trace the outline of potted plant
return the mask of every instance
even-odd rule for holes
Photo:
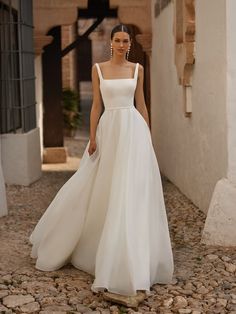
[[[82,114],[79,110],[79,97],[78,93],[70,89],[64,89],[62,93],[63,112],[64,128],[64,134],[65,136],[69,136],[71,137],[75,135],[75,132],[77,128],[81,125],[82,119]]]

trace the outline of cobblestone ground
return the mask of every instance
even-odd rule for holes
[[[163,185],[175,262],[175,278],[172,284],[166,285],[153,285],[151,294],[137,308],[133,309],[106,301],[103,294],[93,294],[90,289],[93,280],[91,276],[68,265],[58,271],[50,272],[42,272],[34,269],[34,262],[30,257],[30,247],[28,238],[34,226],[58,190],[73,173],[78,166],[79,160],[75,156],[82,153],[87,141],[79,141],[67,140],[71,157],[67,165],[44,165],[42,178],[29,187],[15,186],[8,186],[7,191],[9,210],[9,216],[0,219],[0,313],[39,313],[43,314],[52,313],[92,313],[96,314],[121,313],[184,313],[190,313],[194,314],[205,313],[213,314],[218,313],[227,313],[236,314],[236,254],[233,248],[207,247],[200,242],[205,216],[170,182],[163,177]]]

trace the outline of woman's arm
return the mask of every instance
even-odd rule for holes
[[[96,137],[96,132],[98,123],[102,110],[102,100],[100,92],[100,86],[99,79],[96,67],[96,65],[93,65],[92,70],[92,79],[93,99],[92,106],[90,114],[90,141],[88,151],[89,155],[91,155],[95,152],[97,148]]]
[[[102,100],[100,92],[98,72],[97,71],[95,63],[92,68],[92,83],[93,95],[93,99],[92,106],[90,114],[90,141],[93,142],[95,141],[96,137],[96,132],[97,126],[102,110]]]
[[[143,117],[147,124],[150,129],[149,118],[149,117],[147,109],[145,102],[143,89],[144,75],[144,70],[143,66],[139,64],[138,75],[137,87],[136,88],[135,95],[136,107],[137,109]]]

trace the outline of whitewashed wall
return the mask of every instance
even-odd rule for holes
[[[7,206],[6,197],[5,184],[2,169],[1,152],[1,138],[0,141],[0,217],[7,215]]]
[[[41,159],[43,155],[43,91],[42,72],[42,56],[40,55],[35,58],[35,76],[36,78],[35,82],[36,110],[37,127],[39,128],[40,138],[40,143]]]
[[[26,133],[12,134],[3,134],[0,136],[2,151],[1,153],[2,157],[2,165],[4,177],[7,184],[15,184],[28,186],[33,182],[37,180],[41,177],[41,166],[40,149],[40,145],[39,128],[36,128]]]
[[[226,12],[226,33],[227,67],[226,75],[227,89],[227,140],[228,162],[227,173],[227,177],[219,180],[216,185],[211,202],[203,232],[202,241],[207,244],[231,246],[236,246],[236,57],[236,39],[235,35],[236,23],[236,0],[225,0]]]
[[[174,63],[175,43],[173,32],[174,5],[173,1],[164,9],[158,18],[153,18],[153,40],[151,70],[151,99],[152,131],[153,141],[160,169],[174,184],[202,210],[207,212],[215,185],[218,180],[227,175],[227,137],[226,114],[226,56],[225,21],[226,15],[225,0],[197,0],[196,5],[196,59],[193,77],[192,99],[193,107],[192,118],[184,117],[182,87],[178,84],[176,68]]]

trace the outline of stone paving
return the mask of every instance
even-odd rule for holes
[[[29,187],[15,186],[7,186],[7,192],[9,215],[0,219],[0,313],[39,313],[43,314],[84,313],[104,314],[113,313],[144,313],[148,314],[161,313],[165,314],[176,313],[208,314],[223,313],[236,314],[236,248],[210,247],[200,243],[202,229],[204,225],[205,215],[200,211],[167,179],[163,177],[163,185],[169,223],[175,263],[175,277],[171,285],[154,285],[149,296],[135,308],[128,307],[107,301],[102,293],[94,294],[90,289],[93,277],[68,265],[58,271],[50,272],[42,272],[34,269],[34,261],[30,257],[30,246],[28,238],[33,228],[58,190],[77,168],[80,160],[75,155],[81,155],[86,144],[86,140],[81,142],[67,139],[67,143],[71,157],[66,165],[44,165],[42,178]]]

